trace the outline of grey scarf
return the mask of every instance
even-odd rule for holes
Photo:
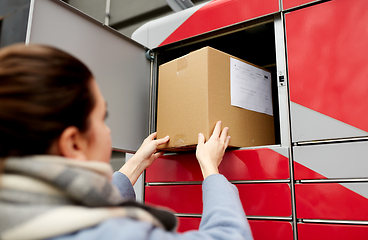
[[[176,226],[176,219],[174,215],[168,212],[146,206],[133,201],[127,201],[122,198],[119,191],[111,182],[112,170],[109,164],[98,162],[85,162],[72,160],[61,157],[44,155],[20,158],[7,158],[4,163],[4,172],[0,174],[0,239],[44,239],[74,232],[86,228],[94,226],[112,217],[126,217],[149,222],[156,226],[173,231]]]

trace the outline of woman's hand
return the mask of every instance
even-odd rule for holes
[[[151,165],[154,160],[164,154],[164,152],[157,152],[157,147],[169,141],[169,136],[159,139],[155,140],[157,133],[155,132],[148,136],[144,141],[141,146],[132,158],[129,159],[122,167],[119,171],[127,176],[130,180],[133,186],[137,180],[144,170]]]
[[[196,156],[200,165],[204,179],[209,176],[213,174],[219,174],[218,168],[223,158],[224,152],[228,145],[230,140],[230,136],[228,136],[228,129],[226,126],[221,132],[221,121],[217,121],[216,125],[212,135],[209,140],[205,143],[204,135],[201,132],[198,137],[198,143],[196,152]]]

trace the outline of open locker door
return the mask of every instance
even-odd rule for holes
[[[146,48],[108,27],[61,1],[55,0],[32,0],[28,25],[26,43],[37,43],[51,45],[67,51],[81,60],[90,68],[108,104],[109,117],[106,122],[111,130],[113,149],[129,152],[135,152],[149,132],[150,92],[150,62],[145,56]]]

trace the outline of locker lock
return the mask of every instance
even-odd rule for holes
[[[284,86],[285,84],[285,79],[284,75],[281,75],[280,74],[279,79],[280,86]]]
[[[147,50],[145,54],[146,58],[151,61],[154,59],[154,52],[151,50]]]

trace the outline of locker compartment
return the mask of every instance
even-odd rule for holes
[[[263,149],[235,150],[226,152],[223,160],[219,167],[220,173],[224,175],[229,180],[259,180],[282,179],[289,179],[289,159],[283,155],[287,155],[287,148],[279,148],[271,149],[265,148]],[[202,181],[203,179],[199,165],[194,153],[190,153],[186,154],[167,155],[155,160],[153,164],[146,170],[146,182],[165,182],[188,181]]]
[[[198,230],[200,224],[201,218],[197,217],[178,217],[179,223],[178,230],[176,231],[181,232],[183,232],[191,230]]]
[[[248,220],[253,236],[254,240],[264,240],[268,239],[279,240],[293,240],[293,234],[292,223],[283,221],[265,220]],[[178,232],[184,232],[190,230],[197,230],[199,227],[201,218],[185,217],[178,217],[180,222]],[[267,231],[264,230],[267,229]]]
[[[268,216],[274,216],[291,217],[291,206],[290,189],[289,184],[265,183],[263,184],[236,184],[245,211],[247,215]],[[166,186],[145,186],[145,203],[167,207],[178,213],[183,213],[202,214],[202,192],[201,185],[168,185]]]
[[[151,204],[170,208],[177,213],[187,213],[202,214],[202,192],[201,185],[171,185],[167,186],[145,186],[145,204]]]
[[[276,240],[293,240],[293,231],[291,222],[278,221],[270,220],[249,220],[249,222],[252,232],[254,240],[265,240],[269,239]]]
[[[275,38],[273,17],[266,17],[264,18],[233,26],[227,29],[223,29],[179,42],[164,46],[154,49],[156,65],[156,80],[158,75],[158,66],[165,63],[183,56],[191,52],[202,48],[208,46],[236,57],[271,71],[273,112],[275,131],[275,143],[280,145],[280,131],[279,116],[276,65]],[[153,116],[157,113],[153,111]],[[156,122],[151,125],[156,126]]]
[[[328,224],[302,223],[298,223],[298,240],[311,240],[309,239],[317,240],[324,240],[328,239],[341,240],[351,239],[358,240],[363,240],[367,239],[368,233],[368,225],[356,225],[334,224]]]
[[[347,178],[368,178],[368,173],[366,170],[368,167],[368,163],[366,159],[368,155],[368,142],[352,142],[348,143],[328,144],[319,145],[299,146],[293,148],[294,156],[294,163],[295,179],[302,179]]]
[[[368,116],[368,104],[366,100],[368,89],[366,82],[368,59],[366,52],[368,51],[368,33],[366,29],[368,2],[364,0],[353,0],[354,4],[349,0],[339,0],[335,1],[329,1],[285,14],[289,79],[291,121],[292,129],[292,139],[296,142],[368,136],[368,124],[366,120]]]
[[[222,121],[222,126],[228,126],[231,138],[229,146],[234,148],[275,145],[275,136],[272,100],[272,83],[271,72],[265,69],[244,61],[217,49],[207,46],[159,66],[157,110],[157,137],[162,138],[169,135],[171,140],[157,148],[172,152],[194,150],[198,140],[198,133],[204,133],[205,139],[209,139],[218,120]]]
[[[295,185],[296,197],[296,208],[297,218],[306,219],[319,219],[342,220],[351,220],[368,221],[368,211],[367,207],[368,201],[368,182],[363,183],[313,183],[297,184]]]

